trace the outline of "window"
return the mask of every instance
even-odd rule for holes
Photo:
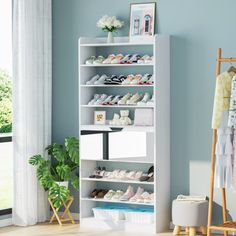
[[[0,168],[0,215],[7,214],[11,213],[12,203],[12,190],[13,168],[12,137],[12,78],[12,13],[12,0],[1,0],[0,3],[0,63],[0,163],[1,161]]]

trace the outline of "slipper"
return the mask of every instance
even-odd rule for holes
[[[100,77],[97,73],[97,75],[93,76],[90,80],[86,82],[86,85],[93,85],[95,81],[96,82],[99,78]]]
[[[93,63],[94,64],[102,64],[105,59],[104,57],[100,55],[101,56],[96,57],[98,58],[94,60]]]
[[[87,64],[93,64],[93,63],[96,59],[96,57],[94,56],[90,56],[85,62],[85,64],[89,65]]]
[[[115,60],[115,55],[114,54],[110,54],[103,62],[103,64],[111,64],[111,62],[114,58]]]

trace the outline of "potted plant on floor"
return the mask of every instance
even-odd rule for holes
[[[55,208],[59,208],[67,199],[70,195],[70,191],[68,188],[68,182],[77,190],[79,190],[79,177],[78,173],[79,161],[79,140],[73,137],[69,138],[65,138],[64,146],[56,143],[49,145],[46,149],[50,159],[47,160],[40,154],[32,156],[29,160],[29,164],[37,167],[36,175],[39,182],[46,192],[48,190],[50,200],[51,200]]]

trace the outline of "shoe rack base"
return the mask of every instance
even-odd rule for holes
[[[130,43],[128,37],[115,37],[115,43],[111,44],[106,44],[106,38],[80,38],[79,44],[79,119],[80,131],[97,131],[110,132],[114,127],[107,125],[94,125],[94,111],[104,109],[109,114],[120,109],[128,109],[132,112],[139,106],[91,106],[87,105],[89,101],[98,90],[110,94],[122,94],[130,86],[121,86],[117,85],[109,86],[102,85],[98,86],[87,86],[86,81],[96,74],[101,74],[105,73],[110,74],[126,74],[153,73],[155,80],[153,85],[149,86],[131,86],[139,92],[147,91],[155,94],[154,105],[149,108],[154,110],[154,125],[150,127],[133,126],[121,127],[121,131],[128,131],[145,132],[152,135],[154,140],[153,151],[154,155],[153,160],[147,159],[143,157],[138,158],[114,159],[109,160],[85,159],[81,155],[80,171],[81,175],[80,184],[80,223],[82,228],[91,227],[102,229],[118,230],[157,233],[163,232],[169,229],[170,219],[170,36],[166,35],[155,35],[152,40],[148,42]],[[92,209],[93,208],[110,202],[101,199],[92,199],[88,197],[90,192],[94,189],[102,186],[117,187],[125,189],[130,184],[136,186],[142,186],[149,191],[150,188],[154,193],[154,204],[141,204],[126,202],[111,202],[113,204],[128,206],[137,208],[150,207],[154,210],[154,215],[153,224],[134,224],[124,221],[114,222],[94,219]],[[114,180],[108,181],[88,178],[95,167],[104,165],[113,168],[120,168],[127,169],[134,168],[146,171],[148,166],[153,165],[155,170],[153,183],[144,183]],[[144,55],[145,52],[153,56],[154,60],[152,64],[110,65],[84,65],[85,60],[90,56],[95,55],[107,55],[111,53],[140,53]]]

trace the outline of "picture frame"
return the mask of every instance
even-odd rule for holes
[[[131,42],[152,41],[155,31],[155,27],[156,3],[154,2],[151,2],[147,3],[131,3],[130,6],[130,23],[129,38],[130,42]]]
[[[97,125],[105,125],[106,123],[106,111],[94,111],[94,124]]]

